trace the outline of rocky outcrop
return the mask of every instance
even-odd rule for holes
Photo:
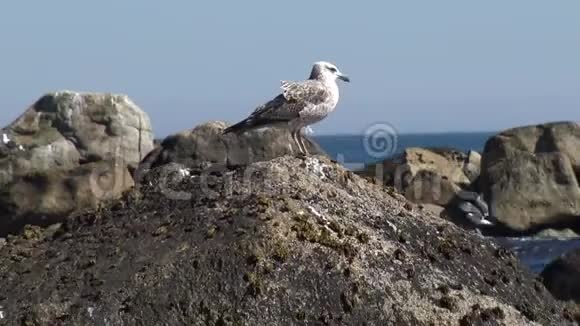
[[[456,196],[459,191],[466,189],[479,177],[479,171],[480,157],[478,153],[472,151],[466,154],[452,149],[440,149],[408,148],[403,153],[379,163],[369,165],[358,174],[367,177],[380,179],[385,185],[394,187],[399,191],[404,194],[406,198],[416,203],[433,204],[444,206],[450,203]]]
[[[573,300],[577,303],[580,303],[580,249],[576,249],[563,255],[551,263],[542,271],[541,275],[543,282],[548,290],[557,298],[561,300]]]
[[[290,134],[287,130],[280,128],[267,128],[251,131],[241,134],[230,133],[223,136],[223,132],[227,125],[223,122],[209,122],[200,125],[190,130],[184,131],[168,137],[161,142],[160,148],[153,153],[144,161],[144,166],[140,169],[146,169],[170,163],[182,164],[191,168],[202,168],[212,165],[224,167],[246,165],[253,162],[264,161],[289,154],[299,153],[299,147],[292,139]],[[317,144],[305,137],[305,144],[311,154],[323,154],[322,149]]]
[[[481,171],[481,154],[475,151],[471,150],[467,154],[467,158],[464,162],[463,168],[463,172],[467,178],[468,178],[472,185],[477,181],[480,175]]]
[[[481,185],[486,197],[489,201],[492,214],[501,222],[514,230],[524,231],[556,226],[578,226],[580,221],[580,190],[578,179],[580,172],[580,125],[572,122],[563,122],[517,128],[505,131],[491,138],[486,144],[482,162]]]
[[[131,175],[141,160],[153,147],[153,136],[148,116],[125,95],[70,92],[66,91],[45,95],[29,108],[15,121],[1,130],[2,140],[0,144],[0,235],[15,231],[27,223],[44,225],[62,220],[64,216],[78,209],[94,207],[102,201],[117,198],[134,184]]]
[[[568,325],[565,308],[524,270],[512,254],[437,217],[412,210],[406,202],[390,196],[382,187],[371,184],[325,158],[287,156],[218,173],[195,172],[177,164],[162,166],[145,175],[139,193],[132,193],[116,204],[70,218],[60,229],[46,232],[31,227],[19,237],[10,236],[0,252],[0,309],[6,324],[54,325],[59,324],[99,325],[107,324],[188,325],[279,325],[302,324],[343,325]]]

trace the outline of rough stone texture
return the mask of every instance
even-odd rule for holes
[[[481,171],[481,154],[472,150],[467,153],[467,158],[463,167],[463,171],[465,175],[470,181],[473,184],[479,178]]]
[[[532,235],[537,239],[547,239],[568,240],[576,240],[580,238],[580,235],[572,229],[545,229]]]
[[[118,198],[125,191],[133,185],[133,179],[127,168],[122,168],[111,166],[111,162],[102,161],[80,165],[76,169],[66,170],[59,170],[43,173],[30,174],[17,178],[17,182],[5,188],[0,191],[1,204],[0,209],[0,216],[3,216],[3,224],[9,226],[9,229],[14,229],[13,225],[23,226],[27,224],[44,225],[52,224],[63,220],[63,216],[78,209],[97,207],[101,202]]]
[[[292,139],[288,131],[281,128],[267,128],[247,132],[239,135],[232,133],[226,135],[222,134],[227,125],[223,122],[216,121],[202,124],[190,130],[184,131],[168,137],[162,141],[160,148],[146,159],[144,163],[149,167],[155,167],[170,163],[178,163],[194,168],[203,168],[211,164],[218,166],[233,166],[246,165],[253,162],[264,161],[285,155],[299,153],[299,148]],[[305,142],[311,154],[323,154],[322,149],[315,143],[305,137]]]
[[[80,208],[93,207],[102,200],[117,198],[134,184],[130,174],[138,165],[141,160],[153,147],[153,137],[149,117],[126,96],[100,93],[80,93],[64,91],[45,95],[29,108],[15,121],[1,130],[0,135],[10,141],[0,141],[0,235],[15,231],[26,223],[42,224],[51,223]]]
[[[10,236],[0,252],[0,304],[6,324],[31,325],[364,325],[565,325],[572,324],[563,304],[556,302],[546,290],[525,271],[511,253],[427,213],[415,211],[406,201],[393,198],[384,187],[374,185],[322,157],[293,158],[288,156],[230,171],[195,174],[176,164],[155,169],[145,176],[139,193],[132,193],[114,205],[72,217],[57,230],[44,231],[28,227],[21,236]]]
[[[541,276],[546,287],[553,295],[555,297],[561,300],[573,300],[577,303],[580,303],[580,248],[569,252],[563,255],[551,263],[542,271]]]
[[[517,231],[531,230],[553,226],[577,226],[580,221],[580,190],[577,178],[580,174],[580,125],[572,122],[562,122],[511,129],[494,136],[486,143],[482,164],[481,186],[490,204],[490,209],[500,222]]]
[[[467,154],[451,149],[440,149],[408,148],[403,153],[379,163],[366,166],[364,170],[357,173],[362,176],[381,179],[385,185],[394,187],[404,194],[406,198],[416,203],[435,204],[443,206],[449,204],[460,190],[469,188],[470,184],[479,176],[479,166],[478,155],[475,151]]]

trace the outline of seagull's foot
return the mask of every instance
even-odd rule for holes
[[[298,157],[302,157],[306,156],[306,155],[299,141],[296,141],[296,145],[298,146],[298,152],[295,152],[295,155]]]
[[[298,134],[296,132],[292,132],[291,135],[292,139],[294,143],[292,146],[291,147],[293,153],[294,151],[294,144],[298,147],[299,153],[294,154],[297,156],[305,154],[298,138]]]
[[[299,145],[300,143],[301,150],[304,154],[305,155],[310,155],[310,154],[304,142],[304,138],[300,133],[297,137],[298,139]]]
[[[303,148],[301,145],[300,141],[298,139],[297,143],[299,148],[299,152],[297,154],[296,152],[296,157],[301,158],[305,158],[307,157],[307,153]]]
[[[309,156],[305,153],[301,152],[297,153],[296,152],[295,157],[298,158],[303,159]]]

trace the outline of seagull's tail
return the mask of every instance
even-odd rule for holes
[[[225,129],[224,128],[223,134],[234,133],[241,133],[249,129],[252,127],[250,122],[249,119],[245,119],[240,122],[233,125]]]

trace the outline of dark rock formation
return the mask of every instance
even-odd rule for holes
[[[557,226],[578,226],[580,221],[580,190],[578,179],[580,168],[580,125],[572,122],[563,122],[517,128],[505,131],[491,138],[486,144],[482,162],[481,186],[486,198],[489,202],[491,212],[500,222],[516,231],[524,231]]]
[[[145,175],[139,193],[131,193],[116,204],[72,217],[57,230],[26,229],[20,236],[10,236],[0,251],[0,308],[4,323],[24,325],[292,325],[533,325],[571,325],[563,305],[557,301],[521,267],[512,254],[435,216],[411,210],[408,203],[390,196],[383,187],[374,185],[322,157],[295,158],[287,156],[229,171],[196,174],[177,164],[162,166]]]
[[[122,95],[63,92],[44,95],[15,121],[0,131],[0,187],[0,235],[16,231],[26,223],[44,225],[56,222],[75,210],[95,206],[100,202],[117,198],[134,184],[130,173],[153,147],[153,137],[148,116],[127,97]]]
[[[542,271],[541,276],[546,287],[556,298],[563,300],[573,300],[577,303],[580,303],[580,249],[576,249],[563,255],[551,263]]]

